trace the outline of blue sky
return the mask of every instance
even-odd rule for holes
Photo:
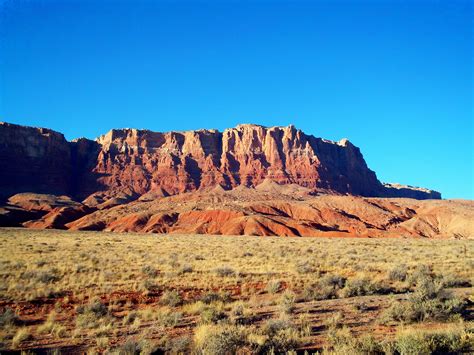
[[[74,1],[0,1],[0,120],[27,125],[48,127],[63,132],[69,140],[81,136],[93,138],[113,128],[127,127],[144,128],[159,131],[233,127],[239,123],[255,123],[272,126],[293,124],[311,135],[336,140],[347,137],[361,149],[369,165],[382,181],[398,182],[440,190],[445,198],[474,198],[473,165],[473,65],[472,6],[470,1],[375,1]]]

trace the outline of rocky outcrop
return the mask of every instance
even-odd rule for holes
[[[146,130],[128,129],[113,130],[93,141],[83,138],[67,143],[62,134],[46,129],[19,126],[0,122],[0,197],[5,198],[19,192],[66,194],[83,201],[88,206],[100,209],[109,208],[131,201],[143,196],[142,200],[193,191],[205,191],[215,188],[227,190],[243,187],[256,187],[266,181],[281,185],[293,184],[310,190],[314,193],[320,192],[366,196],[412,197],[417,199],[440,198],[440,194],[430,190],[407,187],[397,188],[381,184],[373,171],[368,168],[360,150],[346,139],[334,142],[307,135],[293,126],[283,127],[267,127],[245,124],[221,132],[214,130],[160,133]]]

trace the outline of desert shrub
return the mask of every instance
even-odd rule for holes
[[[405,280],[407,277],[407,267],[404,265],[401,264],[397,265],[389,271],[388,278],[389,276],[389,280],[394,281],[405,281]]]
[[[169,339],[166,340],[162,350],[167,354],[189,354],[193,343],[192,338],[188,336],[180,336],[180,337]]]
[[[216,292],[212,292],[212,291],[204,294],[200,299],[203,303],[208,304],[213,303],[211,302],[216,302],[220,300],[220,294]]]
[[[380,354],[390,354],[394,352],[386,351],[386,345],[377,341],[372,335],[366,335],[359,338],[355,338],[349,329],[345,327],[341,328],[330,328],[328,331],[327,338],[328,344],[323,353],[336,354],[351,354],[355,355]]]
[[[281,281],[277,280],[272,280],[268,282],[266,286],[266,291],[271,294],[274,294],[279,292],[282,286],[282,285]]]
[[[35,263],[37,267],[42,267],[48,264],[49,263],[45,260],[37,260],[39,261],[35,261],[37,262]]]
[[[139,355],[152,354],[158,349],[146,339],[142,339],[138,341],[131,339],[129,339],[122,345],[114,349],[109,353],[119,355]]]
[[[96,346],[100,349],[104,349],[108,347],[109,343],[109,338],[105,336],[99,336],[101,337],[96,337],[95,342],[96,342]],[[60,354],[59,352],[58,355]]]
[[[190,265],[184,265],[179,268],[178,273],[180,275],[187,273],[192,273],[193,271],[193,267]]]
[[[15,349],[16,348],[23,342],[28,340],[32,338],[31,334],[27,328],[20,328],[16,333],[13,338],[12,341],[12,345]]]
[[[207,304],[211,304],[211,303],[220,301],[223,302],[228,302],[232,299],[231,298],[230,294],[226,292],[216,292],[212,291],[205,293],[200,299],[203,303]]]
[[[354,352],[356,348],[356,343],[355,339],[348,328],[332,327],[328,329],[327,336],[327,348],[325,349],[325,353],[345,354],[349,354]]]
[[[60,324],[59,325],[56,321],[56,314],[57,313],[54,312],[50,313],[45,323],[44,323],[40,326],[37,329],[38,333],[49,334],[53,335],[53,336],[61,338],[65,336],[66,334],[66,328]]]
[[[440,279],[440,280],[444,286],[445,287],[449,288],[460,287],[471,287],[471,281],[468,279],[452,273],[446,273],[448,274],[443,274]]]
[[[173,307],[180,305],[182,301],[181,297],[177,291],[176,290],[173,290],[169,291],[165,291],[162,295],[159,301],[160,305],[165,305]]]
[[[284,318],[280,319],[269,319],[264,325],[262,329],[262,333],[269,336],[273,336],[281,330],[285,330],[284,329],[293,327],[292,323],[288,319]]]
[[[462,326],[456,325],[446,329],[432,330],[403,329],[397,332],[396,338],[392,341],[378,341],[370,335],[363,336],[359,338],[355,338],[348,328],[337,329],[333,328],[329,330],[327,335],[328,345],[325,349],[324,353],[337,354],[351,354],[355,355],[370,354],[395,354],[404,355],[435,354],[449,354],[468,353],[473,350],[474,335],[472,331],[468,331]]]
[[[445,290],[442,283],[434,280],[429,275],[417,280],[418,283],[415,288],[414,292],[410,294],[406,302],[393,302],[382,317],[382,322],[387,323],[391,321],[408,322],[407,323],[428,320],[445,320],[454,315],[461,313],[465,305],[463,300],[454,296],[449,292]]]
[[[346,282],[346,278],[340,275],[336,274],[328,274],[326,275],[320,279],[320,284],[323,286],[331,286],[338,289],[343,288]]]
[[[150,265],[146,265],[142,267],[142,272],[149,277],[153,277],[152,278],[157,276],[158,272],[156,268]]]
[[[246,330],[242,326],[228,325],[202,325],[195,329],[194,337],[194,341],[198,354],[204,354],[223,355],[235,353],[242,347],[246,345],[246,336],[247,338]]]
[[[282,295],[280,299],[279,306],[279,310],[284,314],[289,314],[293,312],[295,308],[296,299],[296,295],[292,292],[288,290],[287,289]]]
[[[432,278],[433,274],[430,267],[427,265],[418,265],[410,275],[408,276],[407,281],[412,285],[416,285],[419,281],[420,280],[427,278]]]
[[[42,271],[34,270],[32,271],[28,271],[24,272],[21,276],[22,279],[29,280],[33,280],[37,282],[45,283],[46,284],[53,283],[58,281],[62,278],[58,269],[55,268],[51,268],[53,269]]]
[[[302,262],[298,262],[295,266],[297,273],[302,274],[306,274],[315,272],[315,270],[311,263],[308,261],[300,261]]]
[[[343,324],[343,316],[341,312],[337,312],[332,316],[326,319],[324,323],[327,328],[331,330],[333,329],[337,329],[342,328]]]
[[[409,329],[399,332],[396,337],[395,345],[396,351],[402,355],[429,354],[449,354],[468,353],[474,350],[474,333],[467,331],[463,326],[454,326],[446,329],[436,330],[417,330]]]
[[[257,353],[284,353],[293,350],[302,345],[304,338],[300,330],[291,322],[287,319],[284,318],[280,319],[270,319],[265,323],[260,332],[256,337],[250,338]]]
[[[364,312],[370,309],[370,306],[366,303],[362,301],[363,302],[358,302],[353,305],[354,309],[360,312]]]
[[[97,300],[93,300],[88,304],[77,309],[77,313],[93,313],[95,316],[100,317],[105,316],[108,312],[107,306],[99,300],[95,299]]]
[[[127,313],[124,317],[122,321],[123,326],[124,325],[128,325],[133,323],[138,317],[138,313],[134,311],[130,311],[132,312]]]
[[[304,288],[302,296],[305,300],[309,301],[314,300],[323,300],[328,299],[337,298],[337,294],[340,289],[344,286],[346,282],[345,278],[339,275],[335,274],[328,274],[321,278],[313,284],[309,285]]]
[[[103,304],[100,300],[96,299],[85,305],[78,306],[76,309],[77,316],[76,319],[76,325],[81,328],[96,328],[99,324],[100,319],[104,317],[108,314],[108,310],[105,304]]]
[[[142,285],[144,290],[151,292],[155,292],[159,290],[159,286],[155,283],[153,279],[147,279],[143,281]]]
[[[233,304],[230,313],[230,317],[229,315],[230,321],[234,324],[246,324],[251,323],[252,319],[252,313],[242,301]]]
[[[5,328],[13,326],[19,323],[19,321],[18,317],[14,311],[10,308],[6,308],[0,314],[0,327]]]
[[[341,291],[341,295],[344,297],[349,297],[369,295],[380,293],[386,293],[388,290],[380,284],[372,281],[368,278],[357,278],[355,279],[350,279],[346,282],[344,287]]]
[[[335,298],[337,297],[337,289],[329,286],[322,286],[321,287],[319,283],[315,283],[317,284],[308,285],[304,287],[302,294],[302,298],[307,301],[317,300],[321,300]]]
[[[227,318],[227,314],[215,306],[209,305],[210,306],[203,307],[203,308],[200,313],[200,321],[202,324],[217,323]]]
[[[235,274],[235,272],[231,267],[227,266],[222,266],[215,269],[216,274],[221,277],[232,276],[236,275]]]
[[[395,347],[398,353],[402,355],[410,355],[427,354],[431,354],[431,344],[429,344],[427,340],[421,333],[417,332],[407,333],[402,335],[398,335],[396,341]]]
[[[389,354],[392,352],[388,351],[392,345],[385,342],[380,342],[375,339],[372,335],[365,335],[357,339],[356,346],[357,351],[354,353],[365,354]]]
[[[168,311],[160,311],[156,313],[156,320],[158,325],[166,327],[174,327],[178,325],[182,318],[182,313],[178,312]]]

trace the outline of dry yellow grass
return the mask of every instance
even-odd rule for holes
[[[266,351],[270,343],[274,347],[321,349],[328,344],[328,319],[340,313],[341,323],[357,336],[372,331],[378,339],[390,338],[397,324],[381,325],[376,321],[394,299],[404,299],[406,293],[413,290],[414,281],[420,272],[429,272],[436,282],[455,289],[464,299],[471,291],[474,262],[474,243],[468,240],[346,239],[208,236],[198,235],[164,235],[0,229],[0,312],[10,309],[17,313],[20,320],[2,326],[0,340],[2,349],[74,346],[75,350],[93,348],[100,350],[125,345],[142,349],[172,349],[214,346],[215,339],[206,337],[204,330],[211,329],[216,339],[242,336],[246,341],[234,343],[250,352]],[[281,324],[266,324],[273,320],[285,320],[287,331],[278,330]],[[459,322],[463,316],[448,321]],[[193,339],[194,329],[200,330]]]

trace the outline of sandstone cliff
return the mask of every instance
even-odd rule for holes
[[[233,189],[239,186],[254,187],[267,180],[280,184],[295,184],[309,189],[314,192],[323,191],[330,193],[385,197],[441,198],[440,194],[430,190],[407,187],[400,188],[380,183],[373,171],[368,168],[359,149],[345,139],[337,143],[307,135],[293,126],[283,127],[265,127],[257,125],[241,125],[221,132],[214,130],[204,130],[162,133],[145,130],[129,129],[112,130],[95,141],[82,138],[68,143],[61,134],[47,129],[26,127],[0,122],[0,197],[5,198],[20,192],[67,194],[81,200],[88,197],[89,205],[96,206],[110,201],[108,207],[133,200],[144,194],[174,195],[185,192],[210,189],[219,186],[226,190]]]
[[[44,128],[34,128],[4,123],[0,123],[0,197],[5,198],[19,192],[30,192],[60,194],[70,194],[72,171],[71,150],[70,145],[60,133]]]

